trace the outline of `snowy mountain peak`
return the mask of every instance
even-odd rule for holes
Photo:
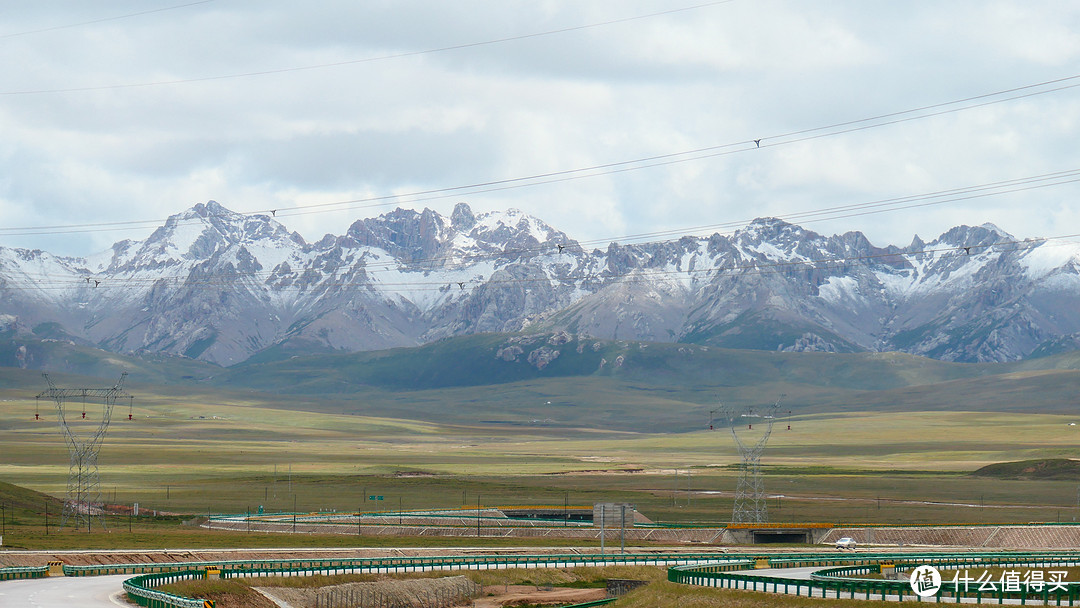
[[[432,210],[398,209],[353,223],[344,236],[329,235],[311,245],[266,215],[243,215],[210,200],[171,217],[145,241],[118,241],[109,251],[86,260],[59,258],[44,252],[0,248],[0,313],[9,327],[31,328],[51,321],[78,338],[119,352],[166,352],[232,365],[270,347],[295,352],[366,350],[419,344],[448,336],[483,332],[568,331],[602,338],[683,342],[767,350],[902,351],[959,361],[1013,360],[1060,344],[1080,343],[1080,244],[1058,241],[1017,241],[994,225],[958,226],[927,244],[916,236],[908,248],[877,248],[859,231],[826,237],[777,218],[759,218],[733,234],[611,246],[586,252],[563,232],[517,209],[476,213],[465,203],[457,204],[448,218]]]
[[[505,211],[486,212],[476,216],[476,223],[467,236],[483,243],[501,245],[508,251],[525,251],[534,250],[545,244],[551,245],[559,243],[565,244],[571,241],[563,232],[554,229],[542,221],[517,209],[509,209]]]
[[[778,218],[756,218],[745,228],[736,231],[733,240],[746,243],[758,243],[768,241],[773,243],[802,241],[818,239],[820,235]]]
[[[355,245],[379,248],[404,261],[430,263],[431,260],[462,253],[472,249],[488,252],[500,251],[508,253],[534,252],[545,243],[567,243],[571,240],[563,233],[552,228],[538,219],[515,209],[475,214],[466,203],[458,203],[448,219],[429,208],[419,212],[413,210],[397,209],[372,219],[357,220],[350,227],[346,235]]]
[[[283,225],[265,215],[246,215],[234,212],[212,200],[204,204],[200,203],[182,212],[170,216],[164,224],[143,241],[126,240],[114,244],[111,250],[88,258],[89,266],[99,272],[115,272],[132,271],[138,268],[161,268],[167,266],[186,265],[210,258],[232,247],[248,244],[288,248],[305,246],[299,234],[289,232]]]
[[[960,248],[969,247],[977,247],[982,248],[1008,241],[1012,241],[1016,238],[992,224],[987,223],[980,226],[969,226],[963,225],[953,228],[940,236],[929,245],[934,246],[948,245]]]
[[[451,225],[455,231],[468,233],[476,223],[476,218],[470,207],[467,203],[458,203],[455,206],[451,215]]]

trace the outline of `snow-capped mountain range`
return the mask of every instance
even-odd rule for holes
[[[858,231],[827,237],[776,219],[759,219],[732,234],[586,250],[564,233],[516,210],[476,214],[465,204],[458,204],[449,218],[432,211],[397,210],[353,223],[344,234],[309,243],[267,215],[237,215],[212,200],[171,217],[145,241],[119,241],[108,251],[86,259],[58,257],[42,251],[0,247],[0,335],[68,338],[123,353],[165,352],[230,365],[272,348],[287,353],[370,350],[416,345],[451,336],[481,332],[562,331],[608,339],[698,343],[726,347],[797,351],[903,351],[953,361],[1004,361],[1077,348],[1080,341],[1080,245],[1055,241],[1019,241],[992,225],[956,227],[928,243],[916,237],[908,247],[875,247]]]

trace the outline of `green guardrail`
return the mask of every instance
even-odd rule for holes
[[[364,566],[376,566],[390,568],[421,566],[436,562],[440,564],[475,564],[477,558],[468,556],[446,556],[442,557],[396,557],[356,559],[352,558],[318,558],[301,560],[279,559],[134,563],[75,566],[65,565],[64,570],[66,576],[87,576],[154,573],[212,566],[224,569],[261,569],[272,570],[293,568],[299,564],[305,567],[351,569]],[[907,562],[925,560],[942,561],[944,555],[953,561],[972,563],[977,562],[993,564],[1011,561],[1034,563],[1038,559],[1075,559],[1076,552],[990,552],[965,554],[933,552],[895,552],[835,554],[823,553],[790,553],[761,555],[767,557],[771,567],[821,566],[870,564],[885,561]],[[602,557],[606,560],[615,559],[625,555],[640,561],[654,556],[661,560],[668,560],[675,556],[681,556],[698,561],[714,561],[720,559],[728,561],[750,559],[744,555],[730,556],[714,553],[690,553],[622,554],[614,553]],[[553,560],[578,559],[585,557],[580,555],[519,555],[487,558],[524,567]],[[589,554],[599,560],[599,554]]]
[[[635,553],[629,554],[610,553],[603,555],[596,554],[516,555],[479,557],[475,556],[352,558],[319,558],[299,560],[287,559],[194,561],[163,563],[98,564],[77,566],[64,565],[64,573],[68,576],[98,576],[102,575],[159,573],[211,566],[227,571],[236,570],[263,570],[271,572],[296,569],[353,570],[360,568],[375,568],[387,572],[407,568],[438,566],[464,566],[456,569],[483,568],[486,563],[498,564],[502,567],[547,567],[551,564],[572,561],[576,563],[585,560],[604,562],[632,561],[644,565],[663,565],[678,559],[701,561],[718,559],[717,553]]]
[[[728,565],[679,565],[668,569],[668,580],[677,583],[735,589],[753,590],[824,598],[851,599],[916,599],[916,594],[908,581],[847,578],[841,575],[880,573],[880,564],[863,563],[852,565],[850,561],[865,561],[864,556],[836,556],[831,559],[832,565],[848,562],[847,566],[828,568],[812,573],[811,580],[787,578],[747,572],[730,572],[741,568]],[[962,588],[946,579],[938,590],[922,601],[945,601],[959,603],[964,598],[977,603],[1001,603],[1005,600],[1016,601],[1023,605],[1029,601],[1068,606],[1080,605],[1080,582],[1045,581],[1035,589],[1030,588],[1010,590],[1003,588],[990,589],[969,584]],[[1080,564],[1080,554],[1024,552],[1005,554],[894,554],[881,561],[894,561],[898,571],[911,570],[918,565],[931,565],[940,569],[958,569],[973,566],[1003,566],[1054,567]],[[784,556],[769,562],[805,565],[804,558],[786,559],[793,556]]]
[[[983,560],[965,560],[961,561],[933,559],[915,562],[908,557],[906,562],[897,562],[893,564],[898,572],[904,572],[924,563],[935,566],[939,570],[948,571],[966,569],[972,566],[986,567],[1012,567],[1021,566],[1029,568],[1046,568],[1075,566],[1080,565],[1080,555],[1069,557],[1056,555],[1054,556],[1037,556],[1031,560],[1027,560],[997,556]],[[860,574],[880,574],[880,563],[828,568],[811,574],[811,580],[847,582]]]
[[[856,574],[873,572],[881,561],[895,562],[900,570],[924,563],[942,567],[1022,565],[1033,566],[1055,566],[1080,563],[1080,552],[968,552],[962,553],[906,552],[856,553],[847,554],[791,553],[763,555],[772,567],[820,566],[831,567],[815,573],[819,580],[788,579],[734,571],[752,569],[759,558],[747,555],[727,556],[710,553],[676,553],[625,554],[408,557],[367,558],[363,559],[247,560],[79,566],[65,566],[64,571],[69,577],[141,572],[150,573],[125,581],[124,588],[134,601],[151,608],[199,608],[201,600],[156,592],[153,587],[175,580],[203,577],[207,566],[219,567],[223,578],[363,572],[384,573],[414,571],[566,567],[626,564],[669,565],[668,580],[680,583],[729,588],[771,590],[775,592],[820,597],[854,597],[864,595],[914,597],[908,582],[839,578],[836,566]],[[1050,599],[1070,605],[1080,603],[1080,583],[1072,583],[1067,588],[1041,594]],[[1037,594],[1003,592],[996,595],[988,593],[961,594],[978,600],[1000,598],[1036,599]],[[941,597],[956,597],[943,588]]]
[[[1064,552],[1005,552],[967,553],[917,552],[863,553],[831,556],[827,554],[805,555],[775,555],[769,558],[770,567],[776,568],[821,566],[826,567],[841,564],[852,566],[876,564],[885,561],[897,563],[921,563],[969,565],[973,564],[996,566],[1012,565],[1049,566],[1080,560],[1080,553]]]
[[[190,598],[154,590],[152,587],[168,584],[175,581],[202,578],[206,576],[205,570],[184,570],[180,571],[142,575],[123,582],[123,587],[129,599],[141,606],[149,608],[203,608],[207,605],[203,599]]]
[[[40,567],[20,567],[0,568],[0,581],[20,579],[26,579],[43,578],[48,576],[48,566],[42,566]]]
[[[205,577],[206,566],[220,567],[221,578],[293,575],[331,574],[353,572],[371,572],[380,573],[441,570],[582,567],[625,564],[654,565],[688,564],[719,558],[715,553],[705,554],[646,554],[491,556],[410,557],[339,560],[279,560],[216,562],[191,562],[170,565],[178,570],[141,575],[124,582],[124,589],[133,601],[149,608],[203,608],[202,600],[173,595],[154,590],[154,587],[178,580]],[[74,576],[86,576],[93,572],[106,573],[107,568],[100,566],[67,566],[65,572],[71,571]],[[154,563],[152,567],[169,566]],[[126,565],[130,568],[140,565]]]

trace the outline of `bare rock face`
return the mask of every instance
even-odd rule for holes
[[[505,361],[510,362],[517,361],[518,357],[524,352],[522,348],[515,345],[500,348],[496,353],[496,358]]]
[[[559,357],[560,351],[551,348],[546,345],[530,352],[528,356],[528,363],[541,371],[553,361]]]
[[[300,353],[369,350],[416,345],[450,336],[486,332],[542,332],[550,343],[504,346],[495,356],[506,361],[524,359],[543,370],[577,334],[576,352],[586,350],[585,338],[669,342],[767,350],[841,352],[896,350],[954,361],[1006,361],[1078,348],[1080,337],[1080,246],[1060,243],[1022,243],[992,225],[956,227],[928,243],[916,236],[908,247],[876,247],[857,231],[826,237],[774,218],[759,219],[730,236],[689,237],[663,242],[622,245],[587,251],[561,231],[516,210],[476,214],[463,202],[447,218],[433,211],[398,210],[354,222],[344,234],[309,243],[268,216],[235,214],[212,200],[171,217],[145,241],[121,241],[105,252],[87,259],[61,258],[42,251],[0,248],[0,336],[21,337],[48,326],[66,338],[120,352],[163,352],[232,365],[273,346]]]

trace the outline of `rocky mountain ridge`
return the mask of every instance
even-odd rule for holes
[[[617,244],[588,251],[561,231],[516,210],[476,214],[462,203],[450,215],[399,209],[351,224],[344,234],[309,243],[267,215],[237,215],[212,200],[174,216],[144,241],[121,241],[103,254],[84,259],[58,257],[42,251],[0,247],[0,333],[73,340],[124,353],[168,352],[229,366],[270,350],[281,356],[319,352],[372,350],[422,344],[450,336],[489,332],[556,331],[607,339],[690,343],[727,347],[793,351],[902,351],[952,361],[1006,361],[1078,348],[1080,334],[1080,245],[1048,241],[1019,241],[993,225],[956,227],[928,243],[916,237],[908,247],[875,247],[858,231],[827,237],[777,219],[759,219],[734,234],[637,244]]]

